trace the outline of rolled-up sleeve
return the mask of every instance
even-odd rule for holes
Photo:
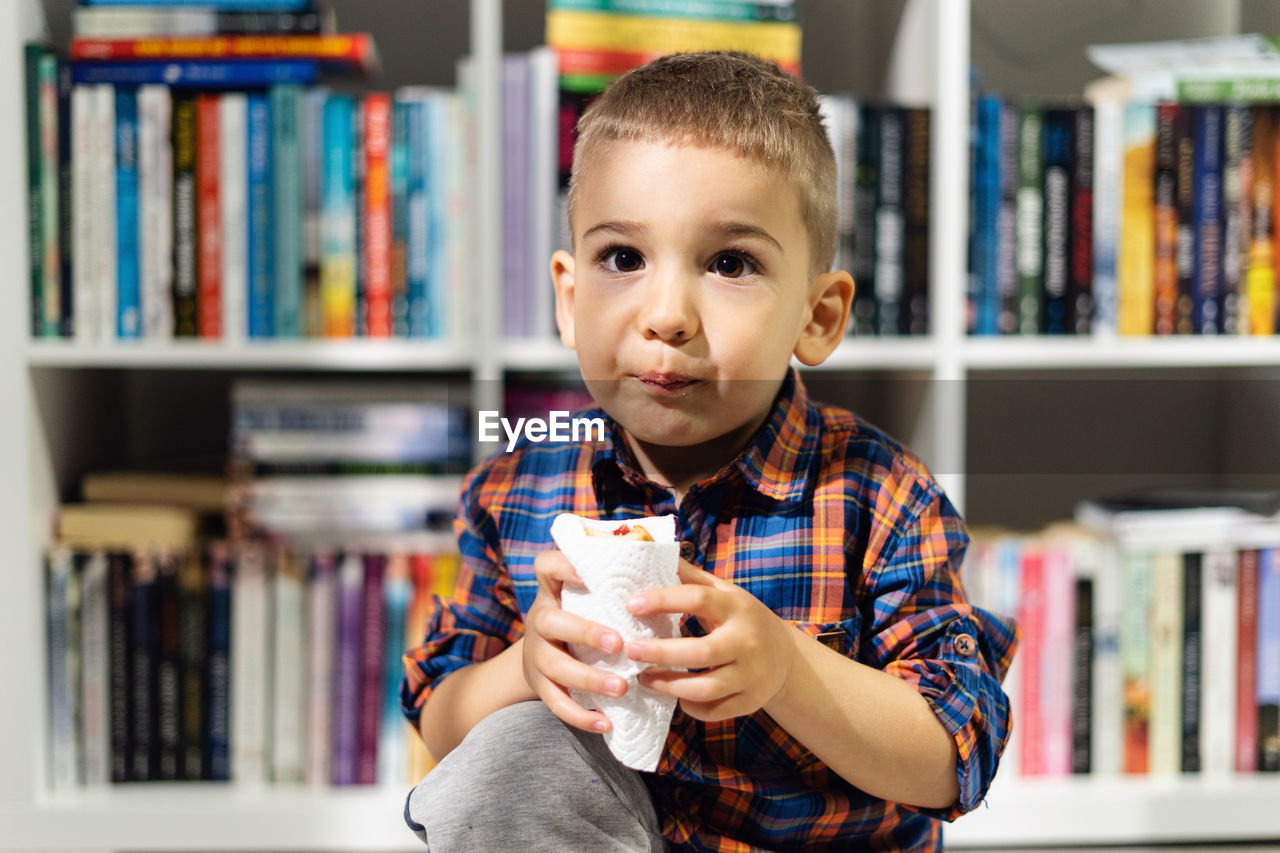
[[[1010,702],[1001,685],[1019,642],[1016,624],[968,604],[960,578],[960,566],[969,539],[962,520],[943,493],[934,490],[912,518],[906,518],[865,576],[868,623],[860,657],[867,663],[905,680],[921,693],[957,745],[959,798],[949,810],[915,809],[949,821],[975,808],[982,801],[992,781],[1011,728]]]
[[[428,609],[427,625],[423,642],[405,653],[403,660],[405,671],[401,686],[401,711],[417,727],[422,707],[437,684],[448,675],[465,666],[492,658],[523,636],[523,622],[503,560],[495,521],[487,510],[486,467],[480,467],[464,483],[454,527],[461,559],[458,578],[452,599],[433,596]]]

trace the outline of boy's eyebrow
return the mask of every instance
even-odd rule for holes
[[[785,251],[780,242],[764,228],[747,223],[733,221],[712,224],[708,230],[727,237],[755,237],[770,243],[780,252]],[[583,235],[584,240],[599,232],[614,232],[627,236],[645,232],[645,228],[642,224],[626,221],[603,221],[589,228]]]

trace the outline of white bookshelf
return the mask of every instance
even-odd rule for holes
[[[43,592],[38,560],[67,463],[96,440],[93,413],[79,408],[79,393],[99,380],[98,368],[128,374],[230,372],[461,374],[470,377],[476,408],[500,409],[502,379],[514,373],[574,371],[575,356],[555,341],[500,341],[496,311],[475,310],[472,334],[463,344],[349,341],[254,342],[232,345],[198,342],[97,346],[28,339],[24,148],[22,43],[42,32],[44,9],[67,9],[63,0],[11,0],[0,4],[0,114],[12,117],[0,130],[0,162],[9,163],[11,191],[0,198],[0,252],[17,283],[0,290],[0,393],[5,409],[0,425],[0,537],[5,569],[0,572],[0,648],[6,649],[5,701],[0,712],[0,849],[421,850],[401,821],[404,791],[220,785],[137,785],[50,794],[45,777],[46,731]],[[815,374],[823,379],[881,374],[912,379],[916,390],[895,401],[905,426],[896,433],[924,457],[958,506],[965,507],[967,466],[973,442],[1002,442],[1000,412],[967,412],[966,381],[1011,372],[1050,378],[1066,371],[1142,370],[1156,377],[1175,370],[1209,368],[1241,372],[1280,369],[1280,339],[966,339],[962,333],[967,230],[968,90],[972,15],[969,0],[908,0],[895,32],[876,33],[872,41],[896,42],[894,69],[925,68],[923,78],[891,74],[887,93],[921,95],[936,106],[932,156],[931,335],[923,339],[849,340]],[[1261,778],[1138,780],[1024,780],[1002,777],[984,806],[945,829],[949,848],[964,849],[1280,839],[1280,780]],[[497,305],[500,260],[499,76],[503,11],[500,0],[468,0],[468,51],[475,57],[477,135],[476,234],[473,275],[475,305]],[[820,28],[825,18],[845,23],[848,5],[806,3],[807,27]],[[924,65],[909,60],[912,52],[929,57]],[[883,20],[880,6],[866,18]],[[967,423],[983,428],[966,436]]]

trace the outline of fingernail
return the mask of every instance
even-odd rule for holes
[[[607,692],[612,695],[621,695],[625,686],[624,682],[620,678],[612,677],[606,680],[605,687]]]
[[[629,643],[626,647],[626,653],[627,657],[633,660],[642,660],[643,648],[637,643]]]
[[[643,596],[633,596],[628,603],[628,609],[632,611],[638,611],[643,609],[645,601]]]
[[[609,728],[609,723],[605,720],[598,720],[593,725],[594,730],[601,733],[606,732]]]
[[[615,634],[610,633],[602,636],[600,646],[602,651],[609,653],[614,653],[621,648],[621,638]]]

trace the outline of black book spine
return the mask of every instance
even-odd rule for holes
[[[1202,649],[1201,622],[1202,554],[1191,552],[1183,554],[1183,656],[1181,714],[1182,727],[1181,769],[1185,774],[1201,771],[1200,730],[1201,678],[1201,657]]]
[[[179,672],[179,605],[177,577],[179,558],[176,554],[157,554],[156,606],[157,618],[156,694],[157,740],[157,776],[160,780],[173,781],[181,778],[179,760],[181,705],[181,692]]]
[[[903,306],[899,329],[902,334],[923,336],[929,333],[929,254],[930,220],[930,111],[925,108],[912,108],[906,111],[906,135],[903,184],[904,236],[902,269],[904,287]]]
[[[216,543],[210,547],[208,561],[209,596],[207,666],[205,681],[206,713],[205,770],[207,779],[224,781],[230,779],[230,657],[232,651],[230,640],[231,601],[230,578],[230,551],[224,543]]]
[[[1194,185],[1193,168],[1195,156],[1191,125],[1191,108],[1181,108],[1178,113],[1175,129],[1176,151],[1176,191],[1177,223],[1176,250],[1178,290],[1175,329],[1176,334],[1192,334],[1192,311],[1195,258],[1195,240],[1193,218]]]
[[[1043,111],[1043,224],[1042,229],[1043,251],[1042,303],[1039,325],[1041,332],[1056,335],[1066,333],[1066,311],[1069,274],[1071,207],[1071,153],[1074,119],[1072,109],[1053,108]]]
[[[251,11],[243,10],[222,10],[217,13],[216,26],[219,35],[265,35],[274,34],[307,35],[319,34],[321,30],[320,14],[315,11],[289,12]]]
[[[173,273],[172,283],[176,337],[195,337],[197,333],[197,303],[196,164],[197,114],[195,94],[175,92],[173,96],[172,115],[173,177],[172,253]]]
[[[1070,271],[1066,317],[1067,332],[1071,334],[1086,335],[1091,333],[1093,312],[1093,171],[1094,149],[1094,114],[1092,106],[1081,106],[1074,111],[1074,130],[1071,158],[1072,179],[1070,244]]]
[[[156,701],[156,663],[158,648],[158,633],[156,629],[156,594],[155,565],[151,554],[143,550],[136,550],[133,555],[132,594],[132,626],[130,652],[131,672],[130,670],[132,748],[130,756],[130,781],[151,781],[157,777]]]
[[[879,182],[880,147],[879,120],[880,108],[864,104],[859,111],[855,200],[854,205],[854,240],[852,270],[855,281],[855,292],[851,323],[854,336],[870,336],[875,334],[877,322],[875,275],[876,241],[876,211]]]
[[[73,223],[71,147],[72,139],[71,113],[72,71],[69,61],[59,58],[57,71],[58,177],[58,229],[59,265],[60,269],[59,334],[63,337],[72,337],[74,333],[74,306],[72,261],[73,253]]]
[[[1092,680],[1093,662],[1093,579],[1079,577],[1076,581],[1076,605],[1073,648],[1072,743],[1072,773],[1085,774],[1090,773],[1092,748],[1091,729],[1093,686]]]
[[[119,784],[130,780],[130,758],[132,754],[130,636],[132,627],[131,558],[127,552],[111,552],[108,559],[109,629],[109,698],[111,757],[111,780]]]
[[[204,691],[208,622],[208,605],[202,560],[195,552],[188,556],[179,576],[179,647],[181,704],[180,744],[180,776],[188,780],[199,780],[205,777],[204,732],[204,716],[205,706]]]
[[[880,157],[875,215],[876,228],[874,285],[877,304],[877,333],[882,336],[896,336],[901,332],[902,324],[904,285],[903,279],[904,223],[905,132],[906,110],[900,107],[884,107],[879,114]]]

